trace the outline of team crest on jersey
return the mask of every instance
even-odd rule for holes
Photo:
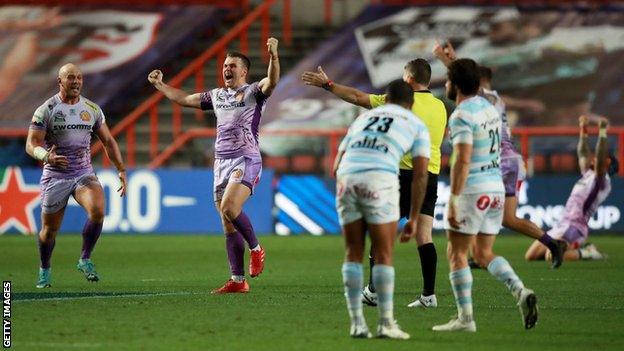
[[[91,115],[86,111],[82,111],[80,114],[80,116],[81,120],[85,122],[89,122],[91,118]]]
[[[61,111],[57,111],[53,116],[54,122],[65,122],[66,115]]]

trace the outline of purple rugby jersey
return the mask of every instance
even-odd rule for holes
[[[97,131],[105,121],[105,116],[98,105],[81,96],[76,104],[71,105],[62,102],[58,94],[49,99],[36,110],[30,124],[30,129],[46,131],[45,142],[45,148],[48,149],[56,144],[56,154],[68,157],[69,165],[66,169],[54,167],[49,164],[45,164],[41,179],[49,177],[56,178],[74,178],[93,172],[90,150],[92,132]]]
[[[267,98],[262,92],[258,81],[250,84],[246,84],[235,90],[228,88],[217,88],[201,93],[201,110],[214,110],[217,118],[217,134],[215,144],[215,158],[228,159],[244,156],[259,156],[258,131],[261,116],[265,109]]]

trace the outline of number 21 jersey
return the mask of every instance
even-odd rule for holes
[[[502,122],[500,114],[494,106],[481,96],[474,96],[463,101],[456,107],[449,120],[450,137],[453,145],[460,144],[472,144],[472,152],[468,177],[462,194],[488,193],[495,192],[505,192],[500,167],[500,158]]]

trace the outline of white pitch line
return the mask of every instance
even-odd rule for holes
[[[184,292],[172,292],[170,293],[155,293],[143,294],[139,293],[129,294],[105,295],[85,296],[81,296],[53,297],[48,298],[42,297],[43,298],[24,299],[14,299],[13,303],[29,302],[48,301],[78,300],[93,299],[121,298],[132,297],[148,297],[171,296],[194,295],[200,295],[202,293]]]

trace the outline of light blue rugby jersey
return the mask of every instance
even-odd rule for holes
[[[394,104],[386,104],[366,112],[361,115],[353,122],[339,147],[339,151],[345,151],[337,171],[337,176],[367,171],[385,171],[398,174],[399,170],[399,161],[404,154],[411,151],[412,157],[430,157],[430,139],[428,130],[424,123],[409,110]]]
[[[500,114],[494,106],[481,96],[476,96],[462,101],[456,108],[449,119],[450,136],[453,145],[460,144],[471,144],[473,147],[468,178],[462,193],[469,194],[488,192],[504,192],[504,188],[500,166],[501,136],[503,126]]]

